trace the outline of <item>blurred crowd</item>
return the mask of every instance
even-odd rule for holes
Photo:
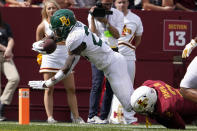
[[[129,0],[129,9],[151,10],[155,10],[157,11],[161,10],[162,11],[181,10],[192,12],[197,10],[197,0]],[[43,3],[47,0],[0,0],[0,7],[36,7],[38,8],[43,7]],[[56,0],[56,1],[61,7],[62,8],[89,8],[95,5],[98,0]]]

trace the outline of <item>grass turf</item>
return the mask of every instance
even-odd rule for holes
[[[135,126],[133,125],[123,125],[101,124],[80,124],[62,123],[52,124],[48,124],[45,122],[32,122],[28,125],[19,125],[18,122],[0,122],[0,131],[181,131],[179,130],[167,129],[164,127],[160,125],[153,125],[148,128],[144,125],[143,124]],[[190,125],[186,126],[186,128],[187,131],[196,131],[197,129],[197,127],[195,126]]]

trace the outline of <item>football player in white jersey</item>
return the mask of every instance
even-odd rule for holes
[[[131,111],[132,108],[130,102],[130,98],[133,91],[132,83],[130,79],[128,74],[126,61],[124,57],[120,54],[112,50],[109,46],[93,33],[88,29],[88,27],[79,21],[77,21],[72,11],[67,9],[60,9],[54,13],[54,14],[51,18],[51,25],[54,32],[55,36],[65,40],[65,42],[69,55],[66,62],[64,67],[55,74],[55,76],[46,81],[29,81],[29,86],[35,89],[40,89],[47,88],[54,85],[67,76],[74,67],[79,60],[80,55],[86,58],[91,62],[95,64],[98,69],[103,71],[106,77],[109,81],[113,91],[116,96],[127,111]],[[34,50],[36,50],[42,54],[42,49],[34,47]]]
[[[185,98],[197,103],[197,55],[192,61],[189,66],[188,65],[187,71],[185,75],[180,84],[181,89],[180,90],[180,91],[184,98]],[[182,58],[184,58],[189,57],[189,56],[192,51],[197,45],[197,35],[195,38],[191,40],[191,42],[186,45],[185,48],[182,53]]]
[[[126,58],[127,62],[127,67],[130,78],[130,79],[134,84],[135,72],[135,64],[136,58],[135,51],[136,47],[140,44],[143,31],[143,26],[140,17],[133,13],[128,9],[129,3],[129,1],[127,0],[115,0],[115,6],[119,11],[123,12],[124,16],[124,25],[121,36],[120,37],[118,40],[118,45],[119,53],[120,53]],[[121,124],[117,121],[121,119],[119,117],[112,115],[119,110],[119,102],[116,98],[115,95],[112,102],[111,110],[110,121],[112,123]],[[135,113],[134,111],[130,112],[128,112],[123,110],[124,117],[126,121],[127,124],[136,124],[137,120],[138,119],[134,117]]]
[[[64,41],[60,42],[57,42],[57,47],[55,51],[53,53],[49,54],[42,55],[40,70],[39,72],[42,73],[44,80],[48,80],[50,78],[56,73],[57,73],[60,68],[63,67],[68,55],[68,54],[64,52],[67,52],[66,46]],[[36,33],[36,39],[37,41],[41,40],[45,37],[50,36],[54,33],[53,32],[50,27],[50,19],[54,12],[61,8],[58,5],[55,0],[48,0],[44,3],[42,11],[42,18],[43,18],[42,22],[38,25]],[[75,73],[70,73],[69,76],[62,80],[62,82],[66,90],[67,94],[67,101],[71,111],[72,116],[71,119],[73,123],[84,123],[83,119],[79,116],[78,109],[77,100],[75,91],[74,74]],[[52,124],[57,122],[53,117],[53,96],[54,88],[50,87],[44,91],[44,103],[47,116],[48,117],[47,122]]]

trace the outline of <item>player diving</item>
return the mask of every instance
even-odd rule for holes
[[[60,9],[54,13],[54,14],[51,18],[51,27],[54,33],[56,39],[64,39],[67,50],[69,55],[65,64],[63,68],[58,71],[53,77],[46,81],[29,81],[29,86],[35,89],[44,89],[54,85],[60,81],[70,73],[75,66],[79,60],[80,56],[87,58],[91,62],[95,64],[98,69],[103,71],[106,77],[109,81],[113,91],[116,96],[120,102],[127,111],[131,111],[132,109],[130,102],[130,98],[133,92],[132,83],[129,78],[126,61],[124,57],[120,54],[114,51],[104,42],[97,36],[88,29],[88,27],[79,21],[77,21],[72,11],[68,9]],[[36,52],[42,53],[42,50],[39,48],[35,48],[38,46],[33,46],[33,50],[38,51]]]

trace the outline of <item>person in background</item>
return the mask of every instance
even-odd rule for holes
[[[4,5],[7,7],[30,7],[31,5],[29,1],[27,1],[21,0],[23,1],[15,0],[5,0],[6,4]]]
[[[183,97],[180,92],[180,89],[177,87],[174,88],[162,81],[158,80],[147,80],[139,87],[134,91],[131,97],[131,104],[135,112],[146,116],[151,118],[155,120],[159,123],[168,128],[177,129],[185,129],[185,123],[190,123],[197,120],[197,113],[196,111],[197,109],[197,104],[189,100],[183,98]]]
[[[120,53],[126,58],[127,62],[127,67],[131,82],[134,84],[135,72],[136,69],[135,66],[136,57],[135,52],[136,49],[139,45],[140,44],[143,31],[143,26],[140,17],[133,13],[128,9],[129,4],[129,0],[115,0],[115,6],[119,11],[123,12],[124,16],[124,26],[122,30],[122,33],[119,39],[118,40],[118,47],[119,53]],[[118,100],[114,94],[111,109],[111,113],[110,117],[111,122],[116,121],[115,124],[120,123],[116,120],[120,119],[116,116],[114,116],[114,113],[119,111],[121,106],[119,101]],[[123,115],[127,124],[137,124],[137,118],[134,117],[135,113],[134,111],[130,112],[128,112],[123,109]]]
[[[90,8],[95,5],[97,0],[75,0],[77,4],[77,7],[84,8]]]
[[[43,74],[44,80],[47,80],[53,76],[64,64],[68,56],[66,47],[65,46],[65,41],[62,41],[57,43],[57,48],[52,54],[46,55],[42,55],[42,60],[39,72]],[[60,9],[59,5],[53,0],[48,0],[44,2],[44,7],[42,10],[42,22],[38,25],[36,33],[36,40],[38,41],[44,38],[44,37],[51,36],[53,35],[53,31],[50,28],[50,20],[53,13],[59,9]],[[67,92],[67,96],[68,104],[72,113],[73,117],[71,117],[73,123],[84,123],[83,119],[79,116],[77,101],[75,91],[74,72],[72,72],[67,77],[62,80],[62,82]],[[53,96],[54,88],[52,85],[51,87],[45,90],[44,97],[44,103],[48,119],[47,118],[48,123],[54,123],[58,122],[53,118]]]
[[[6,3],[6,1],[4,0],[0,0],[0,7],[4,7]]]
[[[181,10],[189,12],[192,12],[197,11],[196,0],[173,0],[174,3],[176,7],[176,10]]]
[[[70,7],[75,7],[77,3],[76,2],[75,0],[56,0],[56,1],[60,6],[61,9],[72,8]]]
[[[173,0],[142,0],[142,7],[144,10],[148,10],[163,11],[171,11],[175,9],[175,4],[174,6]]]
[[[17,87],[20,81],[20,77],[16,67],[13,60],[13,49],[15,44],[14,41],[11,30],[9,25],[4,22],[0,12],[0,73],[5,75],[8,81],[5,87],[3,93],[1,87],[0,89],[0,121],[2,121],[6,120],[6,117],[4,117],[4,113],[5,107],[6,106],[11,104],[12,98]],[[0,82],[0,87],[1,85],[1,80]]]
[[[142,0],[143,9],[145,10],[149,10],[164,11],[180,10],[181,10],[189,12],[192,12],[196,10],[195,0]]]
[[[108,11],[112,11],[114,13],[110,15],[105,15],[104,17],[100,17],[93,15],[94,9],[95,11],[96,6],[94,6],[90,9],[88,17],[88,22],[90,30],[98,36],[110,46],[114,51],[118,51],[118,40],[117,40],[120,36],[123,26],[123,20],[124,18],[122,13],[116,9],[112,8],[113,2],[113,0],[102,0],[97,3],[97,5],[100,5]],[[108,123],[108,122],[107,118],[111,107],[111,103],[113,95],[110,85],[108,81],[106,81],[106,89],[104,95],[100,112],[100,119],[98,116],[98,112],[99,102],[101,97],[102,85],[104,77],[104,75],[103,71],[97,69],[95,65],[91,63],[92,73],[92,88],[90,93],[89,106],[89,113],[87,122],[90,123]]]

